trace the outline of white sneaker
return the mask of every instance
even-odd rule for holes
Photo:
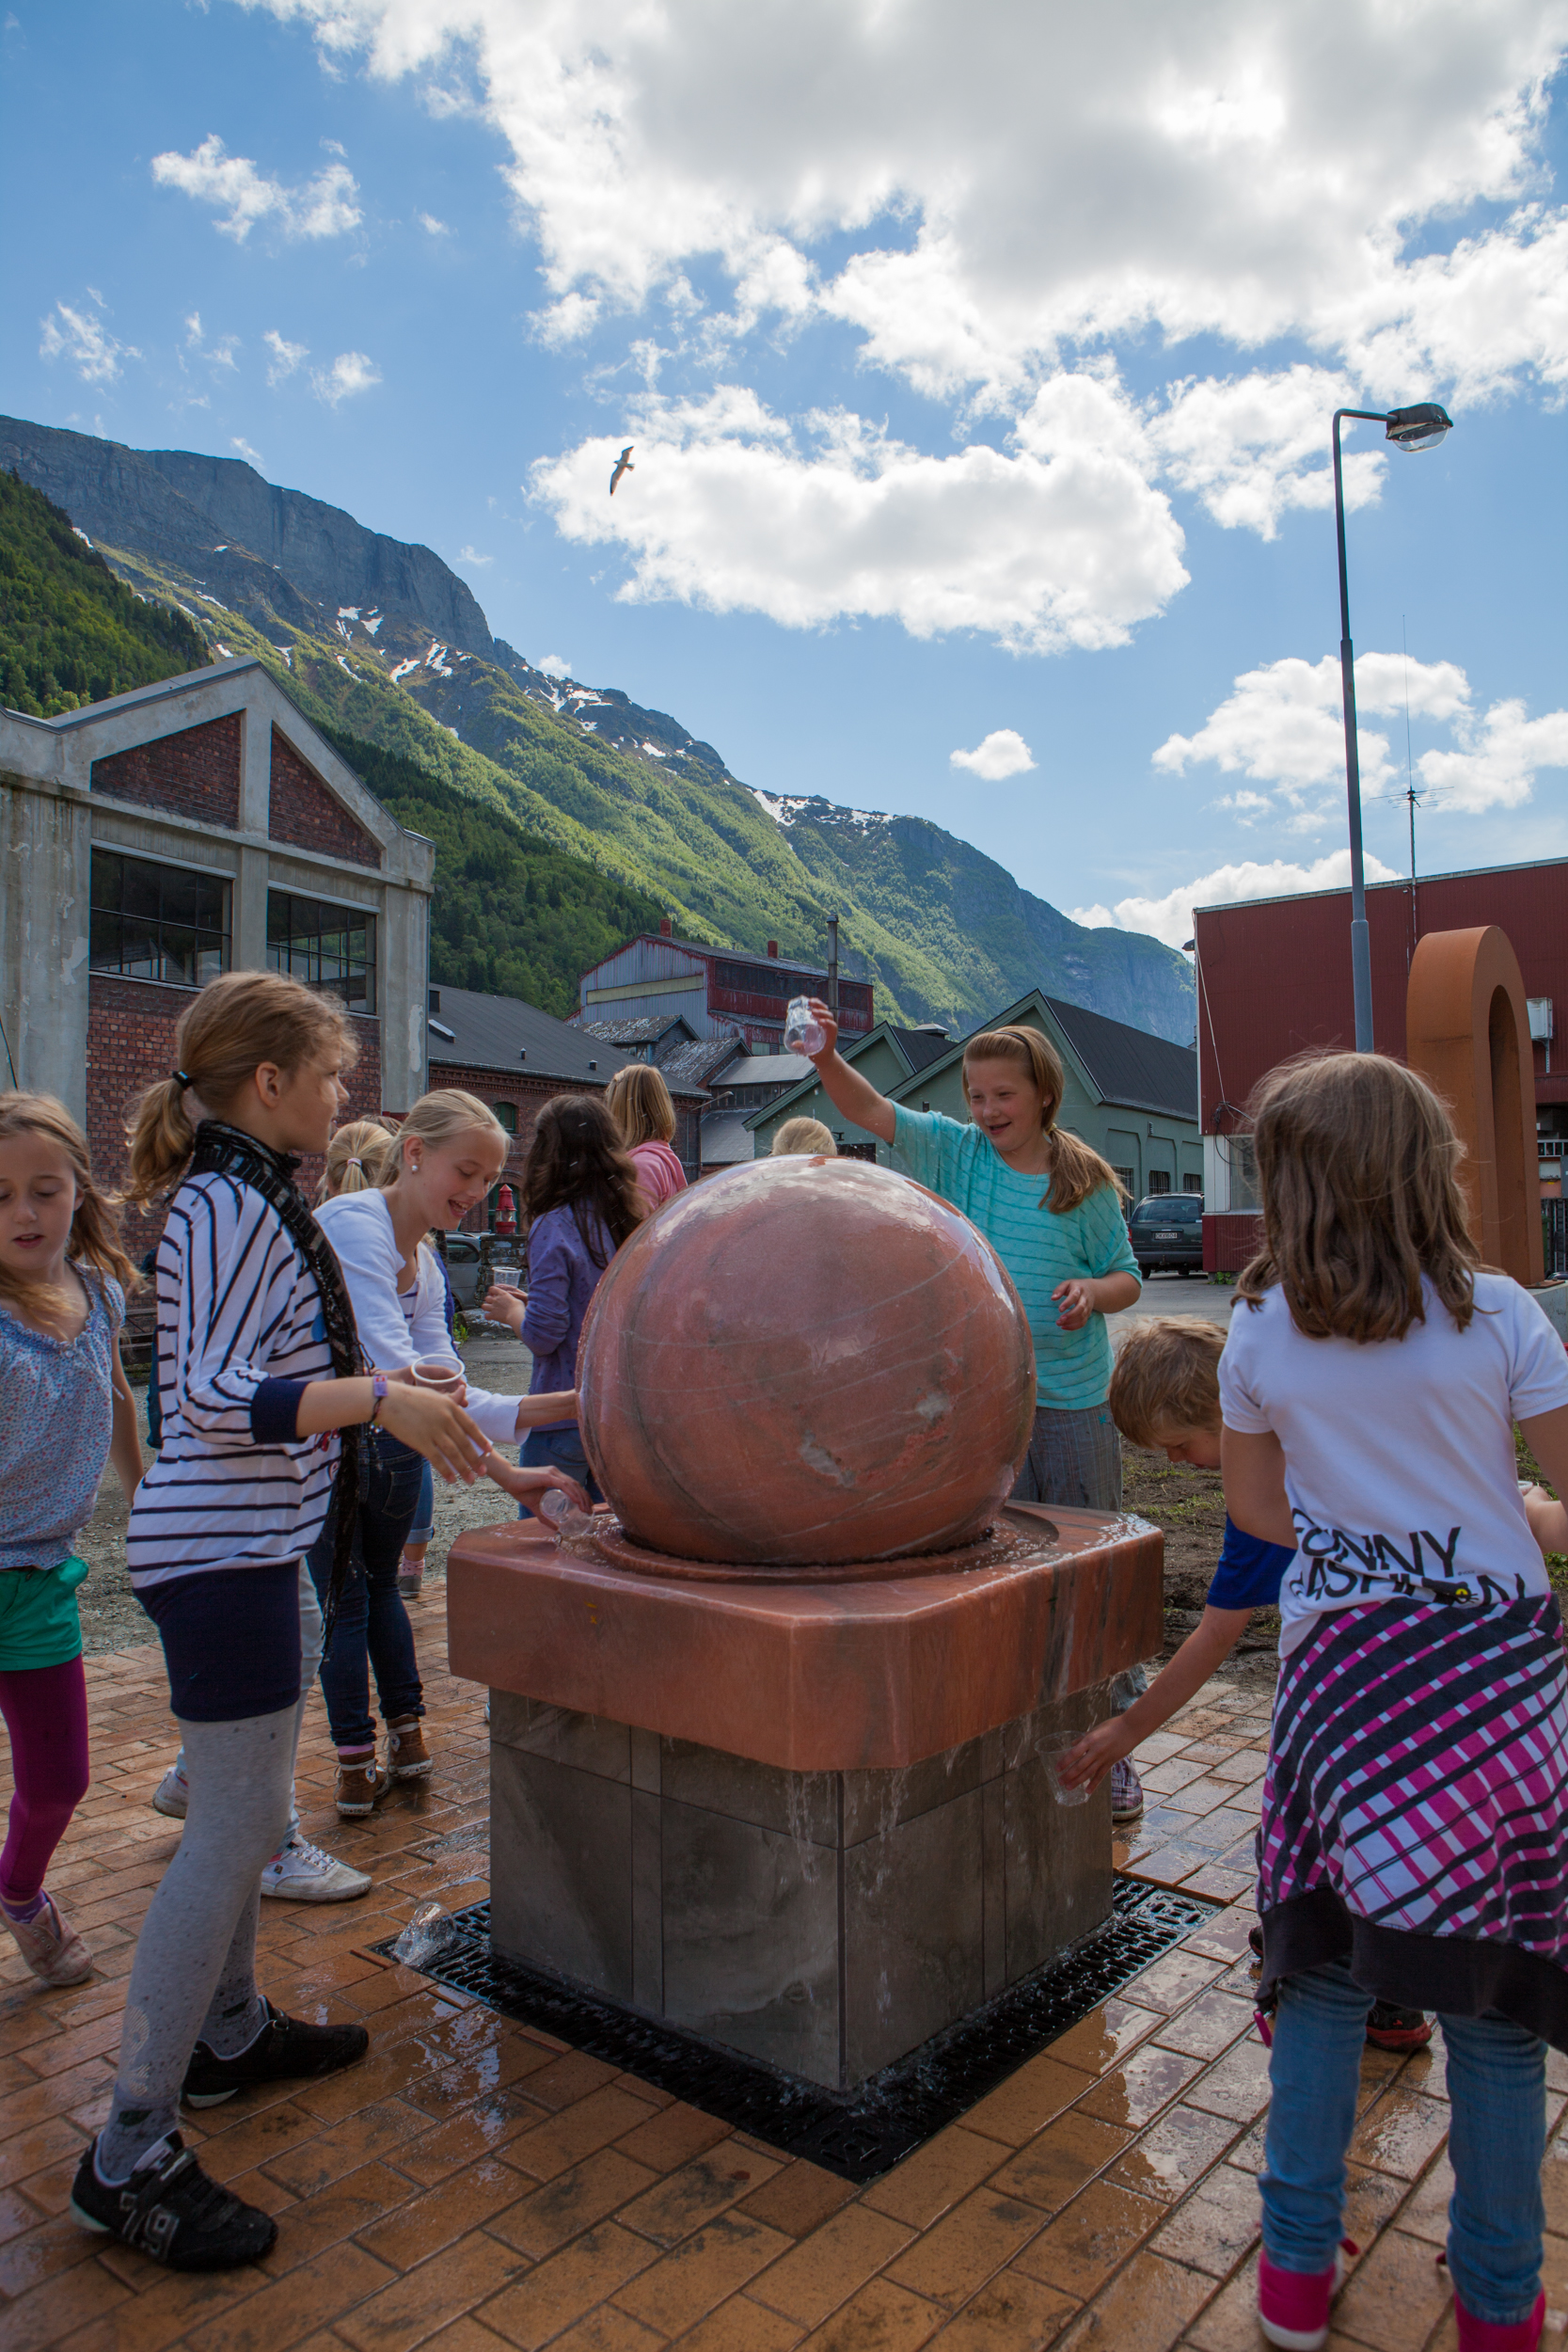
[[[357,1899],[369,1892],[372,1883],[371,1874],[355,1868],[309,1842],[296,1829],[261,1872],[261,1895],[298,1902],[332,1903]]]
[[[10,1931],[34,1976],[46,1986],[60,1987],[77,1984],[93,1972],[92,1957],[74,1931],[62,1917],[52,1897],[44,1894],[41,1908],[25,1923],[0,1909],[0,1920]]]
[[[181,1820],[186,1818],[188,1803],[188,1782],[177,1765],[173,1765],[165,1774],[151,1799],[152,1807],[166,1817]]]

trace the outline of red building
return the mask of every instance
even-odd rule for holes
[[[1350,893],[1342,890],[1195,910],[1200,1110],[1205,1143],[1206,1263],[1226,1271],[1244,1263],[1259,1229],[1245,1104],[1257,1082],[1277,1063],[1308,1048],[1351,1048],[1354,1036],[1350,946]],[[1560,1046],[1553,1034],[1558,1007],[1568,1016],[1568,860],[1374,884],[1366,891],[1371,954],[1374,1041],[1378,1051],[1404,1057],[1406,981],[1417,940],[1430,932],[1495,924],[1506,932],[1517,955],[1529,1004],[1543,1174],[1548,1192],[1556,1187],[1568,1139],[1568,1036]]]
[[[825,966],[807,965],[781,957],[776,940],[768,942],[765,956],[689,943],[674,937],[668,918],[657,934],[641,934],[582,976],[579,1022],[592,1023],[681,1015],[696,1040],[731,1033],[757,1052],[780,1051],[787,1004],[795,995],[828,997],[829,977]],[[839,979],[840,1024],[847,1035],[863,1036],[874,1026],[873,986],[866,981]]]

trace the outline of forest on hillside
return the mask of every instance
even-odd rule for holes
[[[114,576],[102,557],[74,531],[68,515],[13,473],[0,472],[0,704],[31,717],[48,718],[208,663],[210,656],[205,638],[184,615],[164,605],[143,600]]]

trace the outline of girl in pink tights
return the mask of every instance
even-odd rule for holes
[[[0,1916],[41,1983],[68,1986],[90,1974],[92,1958],[42,1886],[49,1862],[88,1782],[88,1756],[81,1630],[74,1590],[88,1572],[72,1545],[92,1509],[106,1457],[112,1457],[129,1502],[143,1471],[137,1419],[118,1354],[126,1292],[136,1280],[110,1207],[93,1184],[86,1138],[61,1104],[47,1095],[14,1093],[0,1098],[0,1709],[9,1735],[14,1789],[0,1868]]]

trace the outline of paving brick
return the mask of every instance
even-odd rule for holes
[[[1020,2067],[1007,2080],[966,2112],[963,2121],[966,2128],[1016,2147],[1030,2138],[1091,2088],[1092,2077],[1077,2069],[1061,2064],[1053,2052],[1046,2052]]]
[[[182,2339],[197,2352],[282,2352],[320,2329],[330,2328],[342,2314],[379,2291],[392,2277],[386,2266],[348,2243],[273,2281],[224,2312],[202,2320]]]
[[[1213,2291],[1213,2280],[1145,2250],[1121,2271],[1106,2291],[1058,2338],[1059,2352],[1172,2352],[1189,2323]]]
[[[737,2214],[721,2217],[618,2289],[613,2299],[618,2307],[668,2336],[678,2336],[718,2305],[755,2280],[792,2241]],[[795,2261],[801,2249],[795,2249],[788,2258]],[[777,2296],[765,2298],[777,2306]]]
[[[806,2338],[800,2352],[863,2352],[863,2347],[876,2346],[879,2352],[915,2352],[915,2348],[928,2343],[945,2316],[942,2310],[881,2278],[864,2288],[829,2320]]]
[[[751,2290],[754,2298],[807,2326],[816,2325],[873,2275],[892,2262],[907,2246],[913,2233],[894,2220],[858,2204],[846,2207],[773,2265]]]
[[[406,2352],[460,2314],[465,2313],[515,2282],[528,2269],[527,2258],[489,2237],[470,2234],[458,2245],[405,2269],[373,2296],[359,2302],[337,2321],[337,2331],[360,2352]]]
[[[799,2239],[810,2233],[832,2213],[855,2197],[853,2185],[808,2161],[798,2159],[774,2176],[765,2186],[742,2199],[737,2210],[751,2217]]]
[[[763,2159],[749,2155],[744,2166],[734,2163],[734,2149],[721,2142],[708,2154],[663,2178],[620,2210],[621,2222],[668,2249],[742,2201],[752,2181],[763,2184],[769,2170]]]
[[[1011,2261],[1042,2228],[1039,2208],[982,2186],[923,2233],[887,2272],[895,2282],[951,2311],[969,2297],[986,2280]]]
[[[487,2232],[539,2261],[655,2185],[657,2176],[626,2157],[617,2148],[607,2148],[528,2193],[490,2218]]]
[[[927,2230],[997,2168],[1002,2156],[997,2144],[957,2124],[947,2127],[863,2193],[863,2203],[916,2229]]]
[[[655,2247],[610,2221],[591,2230],[539,2265],[519,2282],[506,2289],[480,2307],[482,2323],[525,2352],[532,2352],[611,2296],[626,2280],[658,2258]]]
[[[1069,2202],[1099,2173],[1117,2160],[1128,2144],[1129,2133],[1074,2111],[1051,2125],[992,2175],[991,2185],[1002,2193],[1018,2197],[1047,2213],[1054,2213]]]

